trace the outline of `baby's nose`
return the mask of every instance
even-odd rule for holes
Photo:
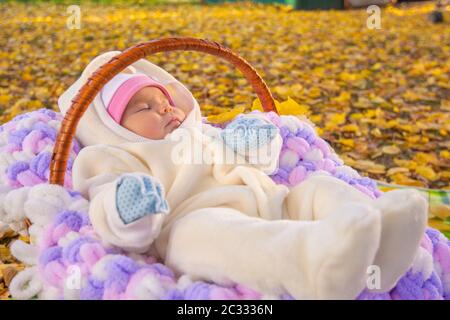
[[[173,111],[173,107],[170,105],[165,106],[163,108],[163,112],[165,113]]]

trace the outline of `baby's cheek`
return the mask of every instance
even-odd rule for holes
[[[130,123],[129,128],[130,129],[137,134],[146,137],[150,139],[160,139],[163,134],[161,128],[161,124],[159,120],[147,115],[141,115],[134,118],[132,123]]]

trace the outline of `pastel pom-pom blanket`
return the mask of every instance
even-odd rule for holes
[[[116,248],[103,245],[91,226],[87,213],[90,202],[71,188],[71,164],[82,146],[74,139],[66,176],[64,187],[48,184],[51,154],[62,117],[59,113],[45,108],[18,116],[0,127],[0,228],[9,227],[30,237],[30,243],[18,240],[13,243],[11,250],[15,257],[29,266],[14,277],[10,286],[12,298],[21,299],[37,298],[42,299],[293,299],[289,295],[275,296],[264,295],[238,283],[230,287],[225,287],[212,283],[191,280],[187,275],[176,277],[173,271],[151,257],[126,253]],[[311,125],[291,116],[279,116],[274,113],[265,113],[266,117],[279,128],[283,138],[283,146],[278,170],[271,176],[275,182],[291,186],[298,184],[316,170],[324,170],[374,198],[381,194],[375,181],[359,175],[357,171],[345,165],[325,140],[319,138]],[[437,230],[428,227],[412,267],[390,292],[380,293],[362,292],[357,299],[450,299],[450,242]],[[25,217],[33,224],[27,229],[24,222]]]

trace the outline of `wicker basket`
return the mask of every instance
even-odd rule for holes
[[[88,80],[81,88],[74,99],[62,122],[53,151],[52,158],[50,165],[50,176],[49,183],[64,186],[64,179],[71,147],[72,141],[75,135],[77,124],[84,113],[95,97],[106,83],[127,67],[140,59],[154,53],[183,50],[188,51],[196,51],[208,53],[222,58],[229,62],[241,71],[251,85],[261,102],[263,108],[265,112],[273,111],[277,112],[273,98],[271,93],[264,81],[252,66],[245,60],[230,50],[215,42],[206,40],[187,37],[175,37],[154,40],[136,45],[127,49],[97,69]]]

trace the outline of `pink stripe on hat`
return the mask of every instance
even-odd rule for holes
[[[111,117],[118,123],[120,124],[121,119],[129,101],[136,92],[145,87],[156,87],[162,91],[168,99],[171,105],[174,106],[173,100],[166,88],[160,83],[143,74],[119,74],[109,81],[102,90],[101,95],[103,103]]]

